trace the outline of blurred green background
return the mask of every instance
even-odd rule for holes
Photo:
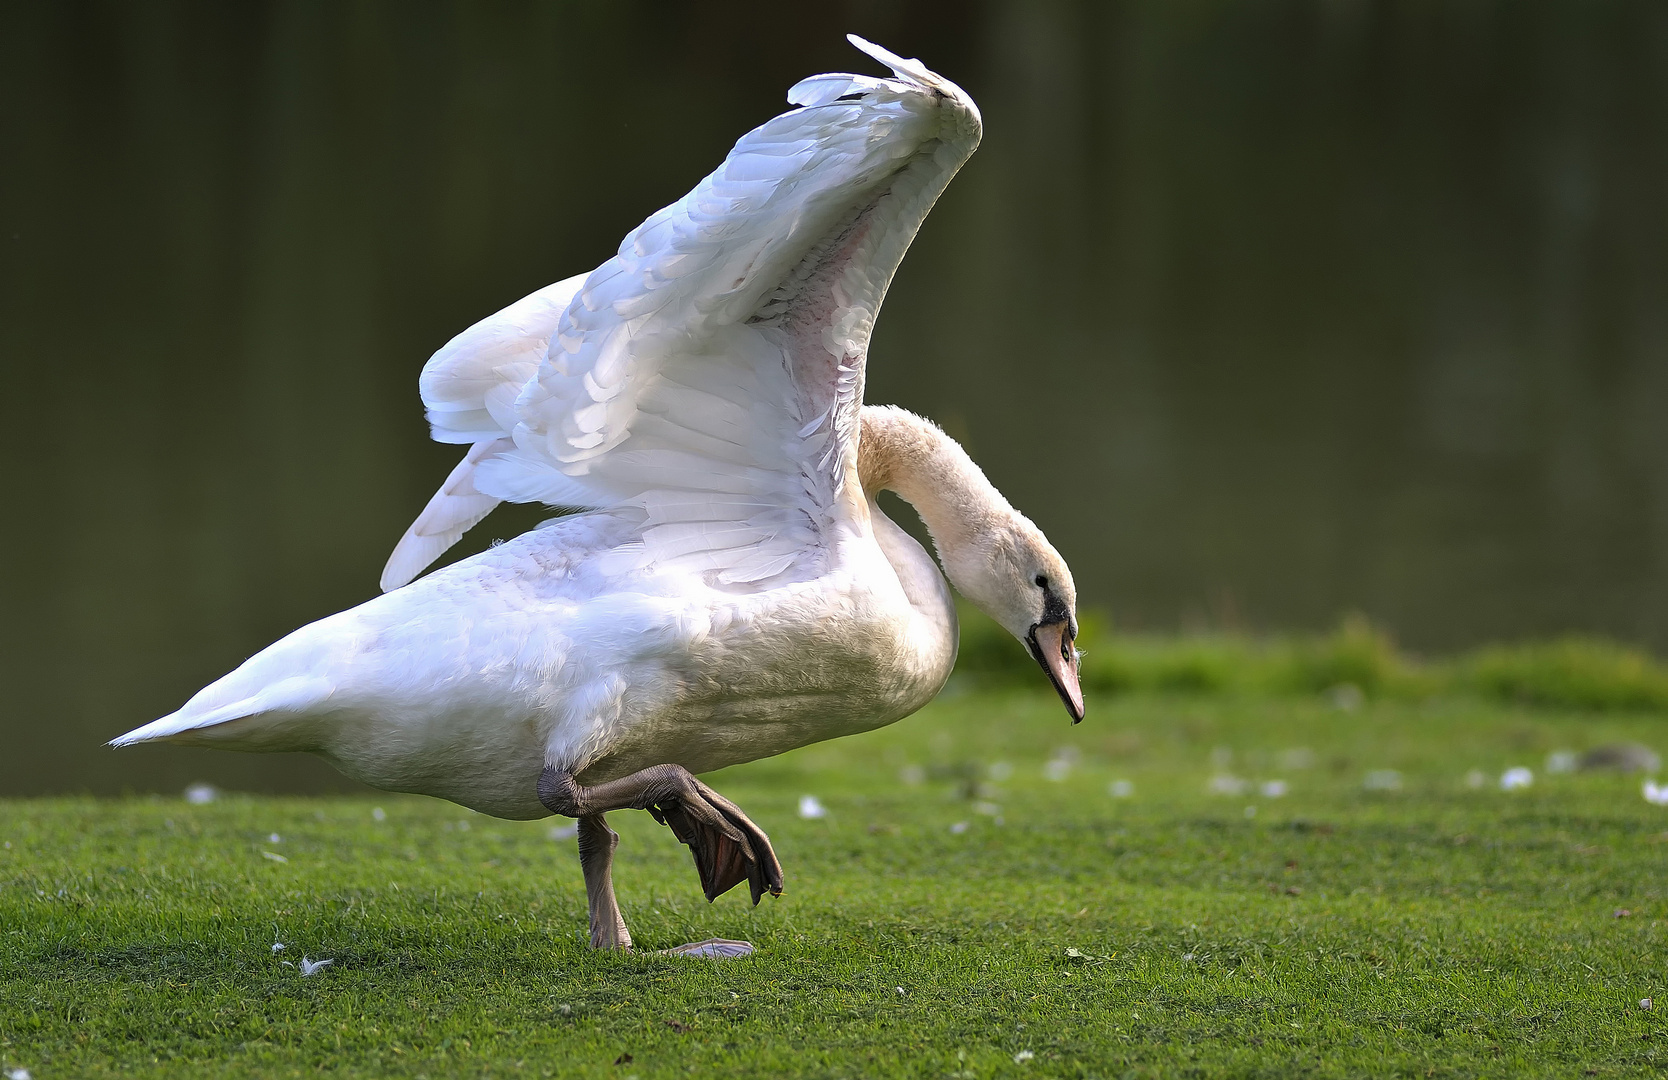
[[[868,399],[900,403],[938,418],[1069,557],[1084,597],[1123,629],[1324,630],[1354,611],[1417,654],[1580,632],[1668,650],[1668,6],[1650,3],[1245,1],[1229,3],[553,3],[9,4],[0,9],[0,354],[7,525],[0,536],[0,793],[176,789],[194,778],[260,791],[348,787],[321,763],[169,749],[110,753],[100,741],[161,714],[288,629],[371,597],[386,553],[458,455],[428,442],[415,387],[421,363],[454,332],[541,285],[600,263],[635,223],[687,190],[806,73],[875,68],[842,41],[849,29],[924,61],[970,90],[986,116],[986,142],[934,212],[892,290],[873,345]],[[522,508],[489,518],[459,554],[538,520]]]

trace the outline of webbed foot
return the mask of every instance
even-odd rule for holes
[[[677,792],[647,807],[656,820],[670,827],[677,839],[691,849],[706,899],[710,902],[744,880],[749,882],[752,903],[756,905],[765,892],[778,897],[783,889],[782,871],[766,834],[733,804],[678,766],[662,766],[682,773]]]
[[[783,873],[766,834],[732,803],[696,779],[683,766],[668,764],[648,768],[627,777],[595,785],[580,785],[571,774],[547,765],[538,782],[539,801],[554,813],[581,819],[581,857],[586,873],[593,947],[630,948],[630,938],[615,903],[609,870],[617,837],[604,825],[602,813],[617,809],[645,809],[691,849],[705,897],[710,902],[744,880],[749,882],[752,901],[756,906],[764,892],[779,897],[783,887]],[[715,938],[669,950],[678,955],[725,957],[748,955],[754,950],[750,943]]]

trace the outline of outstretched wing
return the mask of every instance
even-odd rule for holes
[[[471,391],[440,411],[431,401],[428,371],[423,391],[438,438],[469,439],[480,452],[469,476],[471,489],[484,498],[588,506],[634,505],[645,513],[643,549],[627,554],[643,565],[676,565],[706,573],[715,584],[746,585],[811,567],[830,529],[847,510],[841,496],[854,490],[864,358],[874,318],[899,262],[937,196],[979,142],[980,116],[965,92],[925,68],[853,37],[853,43],[891,68],[893,78],[822,74],[795,85],[788,99],[799,106],[745,135],[720,167],[683,199],[654,215],[624,239],[616,256],[592,273],[560,315],[537,368],[515,396],[512,417]]]
[[[561,315],[585,281],[583,273],[541,289],[458,334],[432,356],[420,377],[420,392],[435,441],[472,444],[466,454],[398,542],[383,571],[380,584],[385,592],[411,581],[502,501],[475,488],[474,471],[484,457],[514,448],[505,433],[516,424],[515,401],[524,386],[535,376]]]

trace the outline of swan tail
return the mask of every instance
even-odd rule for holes
[[[108,746],[119,747],[157,741],[209,745],[233,739],[251,744],[251,748],[259,748],[271,738],[253,737],[245,724],[235,733],[226,727],[236,721],[270,716],[275,713],[294,715],[328,697],[332,686],[324,679],[304,676],[286,679],[266,687],[256,694],[218,705],[212,704],[221,685],[236,677],[235,673],[205,689],[179,710],[110,740]]]
[[[385,593],[399,588],[413,580],[495,508],[502,500],[480,492],[475,485],[475,470],[485,457],[513,449],[514,443],[508,437],[475,442],[460,463],[456,466],[397,544],[382,572],[380,586]]]

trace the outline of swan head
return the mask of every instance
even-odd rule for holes
[[[1015,510],[978,530],[967,541],[943,552],[946,572],[959,591],[1017,638],[1044,670],[1076,724],[1083,719],[1085,709],[1078,671],[1076,593],[1072,575],[1063,558],[1036,526]]]
[[[1071,571],[1041,531],[1000,494],[959,444],[930,421],[895,406],[863,406],[858,466],[863,491],[893,490],[918,510],[932,538],[946,576],[958,591],[1015,636],[1044,670],[1076,723],[1085,715],[1078,671],[1076,593]]]

